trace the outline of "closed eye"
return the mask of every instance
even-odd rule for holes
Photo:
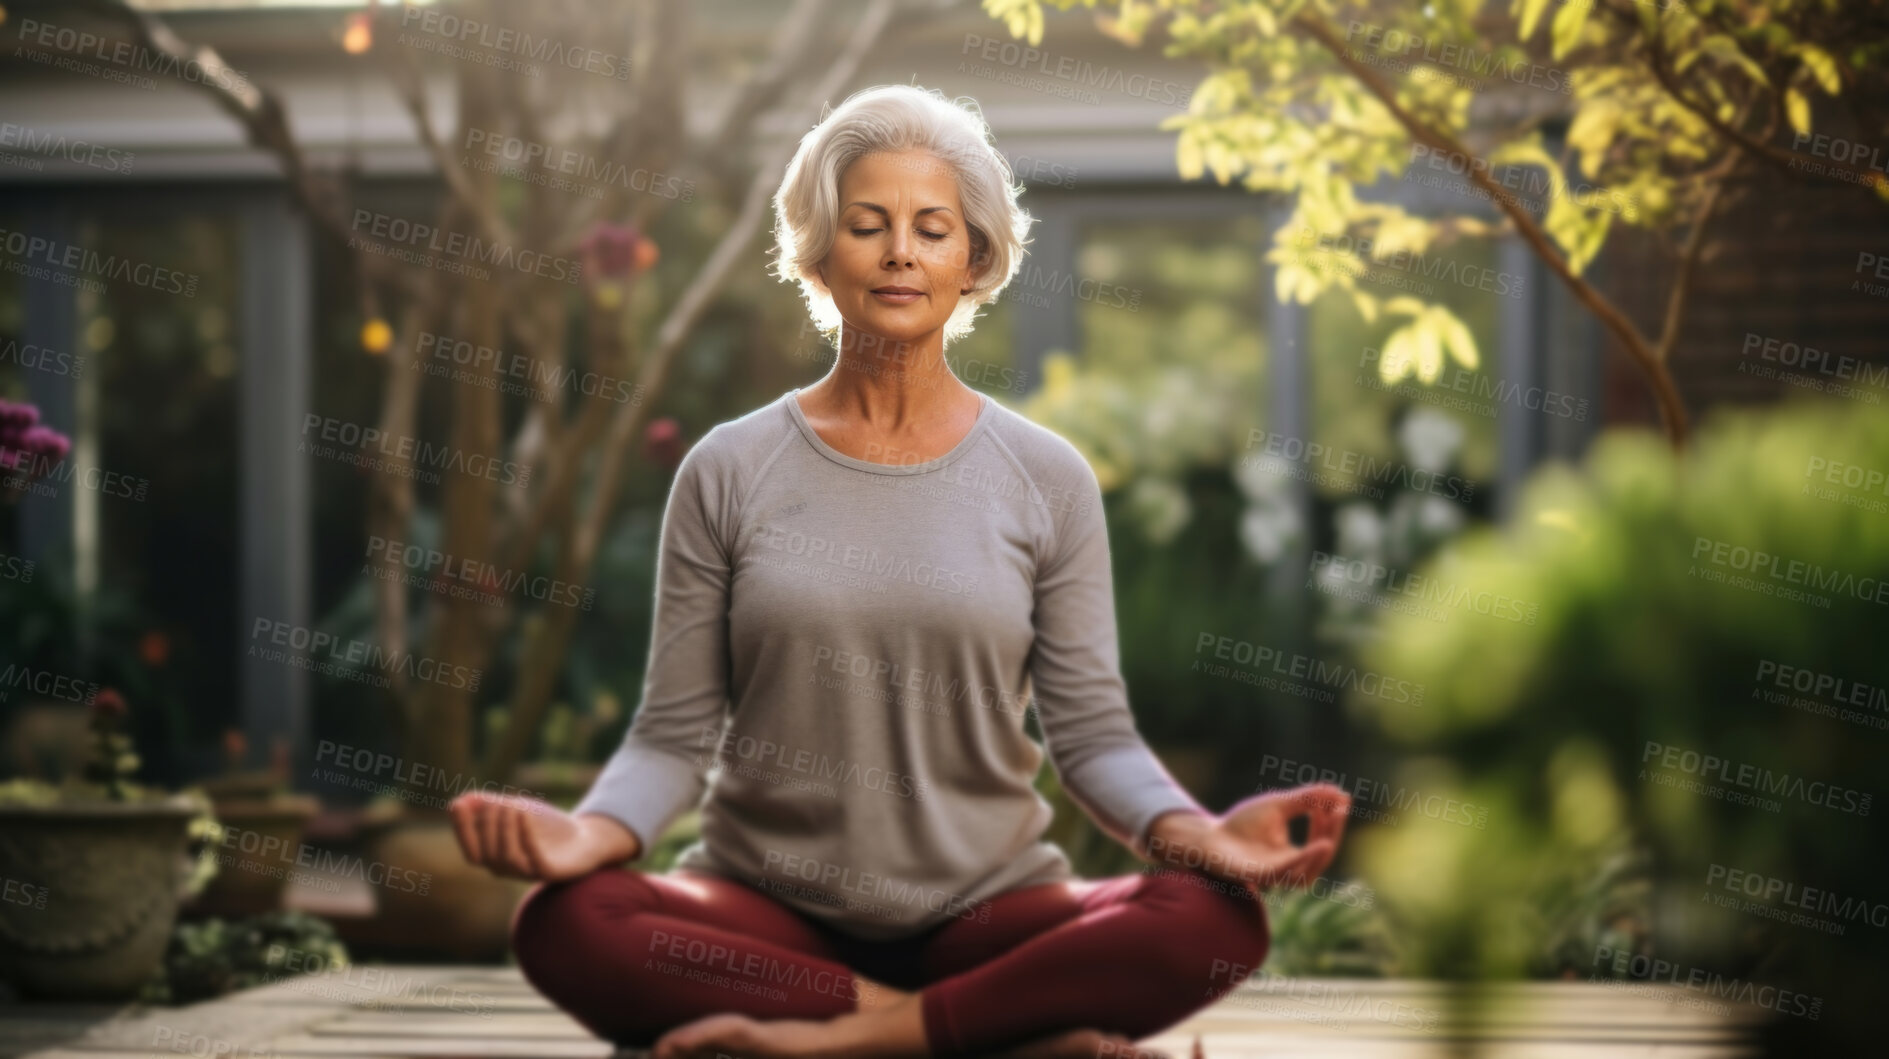
[[[948,237],[948,233],[933,232],[928,230],[918,230],[920,234],[934,241],[942,240]],[[878,233],[884,229],[878,228],[854,228],[850,231],[857,236],[864,236]]]

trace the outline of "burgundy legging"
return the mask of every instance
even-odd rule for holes
[[[1173,1025],[1228,993],[1263,962],[1271,941],[1264,905],[1238,886],[1167,868],[1106,879],[1033,886],[1004,893],[932,929],[898,941],[866,941],[846,935],[737,880],[684,870],[661,875],[606,868],[569,882],[539,885],[526,896],[513,920],[513,947],[524,974],[537,989],[598,1035],[622,1045],[647,1046],[671,1028],[717,1012],[736,1012],[762,1019],[825,1019],[857,1010],[855,972],[898,990],[920,990],[926,1038],[934,1057],[976,1055],[1070,1029],[1091,1028],[1139,1040]]]

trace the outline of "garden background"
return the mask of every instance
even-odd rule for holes
[[[459,865],[437,807],[466,786],[512,786],[571,803],[620,738],[641,695],[660,510],[680,454],[711,427],[821,376],[834,360],[791,288],[765,275],[768,201],[797,137],[855,88],[904,81],[977,100],[1039,221],[1023,271],[948,358],[961,380],[1071,439],[1096,468],[1108,505],[1123,666],[1141,732],[1206,805],[1323,778],[1354,794],[1346,848],[1319,886],[1275,899],[1272,973],[1659,981],[1777,997],[1776,1046],[1868,1039],[1889,933],[1880,767],[1889,733],[1889,417],[1889,135],[1881,7],[1833,3],[1253,3],[815,2],[369,4],[147,1],[5,5],[0,32],[0,384],[11,473],[0,519],[0,724],[16,803],[77,772],[100,690],[123,696],[141,783],[214,796],[222,850],[274,835],[304,873],[221,868],[180,927],[222,988],[245,958],[204,919],[300,909],[284,928],[374,956],[498,960],[516,886]],[[1056,837],[1090,875],[1136,867],[1055,789]],[[693,837],[688,817],[663,841],[657,864]]]

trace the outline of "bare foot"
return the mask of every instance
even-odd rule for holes
[[[825,1020],[759,1020],[740,1014],[717,1014],[671,1029],[656,1042],[650,1059],[874,1059],[922,1059],[929,1054],[924,1039],[921,1007],[915,995],[907,994],[889,1005]]]
[[[1174,1059],[1168,1053],[1146,1048],[1138,1048],[1127,1037],[1091,1029],[1075,1029],[1034,1040],[998,1053],[993,1059]]]

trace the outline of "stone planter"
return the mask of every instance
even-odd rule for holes
[[[201,808],[189,798],[174,796],[160,801],[76,803],[40,806],[0,805],[0,876],[7,880],[6,899],[0,901],[0,977],[27,996],[48,999],[120,1000],[132,996],[154,974],[166,948],[177,913],[190,824]]]

